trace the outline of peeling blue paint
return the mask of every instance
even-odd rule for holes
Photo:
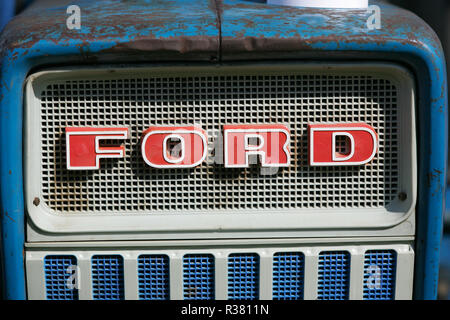
[[[435,299],[437,295],[440,243],[443,225],[442,220],[444,209],[444,193],[446,180],[448,139],[447,133],[448,127],[446,64],[441,44],[434,31],[419,18],[406,10],[374,1],[370,3],[380,5],[382,20],[382,29],[368,30],[366,23],[370,14],[364,10],[327,10],[269,6],[256,1],[234,0],[225,0],[223,3],[221,53],[223,61],[259,59],[291,60],[295,59],[310,60],[360,60],[393,61],[407,66],[416,75],[418,84],[418,116],[419,184],[418,189],[416,255],[414,294],[415,299]],[[429,179],[431,173],[433,178]]]
[[[0,37],[0,199],[3,234],[5,297],[9,299],[26,299],[23,248],[25,247],[22,152],[23,85],[30,71],[42,66],[55,65],[181,61],[216,63],[231,61],[280,60],[363,60],[392,61],[406,65],[417,75],[419,109],[418,113],[419,183],[417,213],[418,230],[416,252],[415,299],[432,299],[436,298],[446,170],[447,144],[447,99],[446,66],[441,46],[434,32],[420,19],[407,11],[388,5],[380,4],[382,11],[382,29],[369,31],[365,26],[369,14],[364,11],[309,9],[269,6],[261,2],[245,0],[99,0],[50,0],[32,5],[8,25]],[[80,5],[82,12],[82,32],[66,29],[66,9],[69,4]],[[429,179],[432,172],[437,178]]]

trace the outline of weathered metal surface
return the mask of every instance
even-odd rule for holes
[[[269,6],[258,0],[223,0],[221,24],[221,57],[223,61],[258,59],[335,59],[346,60],[363,59],[396,61],[407,66],[417,75],[419,104],[418,116],[419,144],[419,177],[417,213],[418,226],[416,251],[417,255],[415,293],[416,298],[431,299],[436,297],[438,278],[439,252],[442,227],[443,200],[446,176],[447,132],[447,91],[445,58],[439,40],[431,28],[420,19],[407,11],[393,6],[375,2],[381,9],[381,29],[369,30],[366,23],[372,13],[365,10],[327,10]]]
[[[380,30],[369,30],[366,25],[369,13],[362,11],[290,8],[266,5],[263,0],[83,0],[42,0],[37,2],[10,23],[0,37],[0,153],[1,209],[7,298],[26,298],[23,266],[24,218],[22,152],[23,84],[31,70],[45,66],[82,64],[187,61],[218,63],[236,60],[362,60],[393,61],[406,65],[416,75],[418,90],[419,184],[417,211],[418,228],[416,252],[415,298],[436,298],[445,181],[447,146],[447,96],[446,67],[440,43],[433,31],[415,15],[392,6],[380,4],[382,25]],[[66,9],[69,4],[78,4],[82,11],[82,30],[68,30],[66,26]]]
[[[13,16],[14,14],[14,7],[15,1],[13,0],[2,0],[4,1],[0,1],[0,32]]]
[[[0,37],[0,154],[0,167],[1,197],[0,201],[3,231],[4,271],[5,297],[9,299],[26,299],[23,249],[25,236],[24,231],[24,212],[22,154],[23,84],[31,69],[44,65],[85,64],[101,62],[125,62],[132,63],[137,61],[158,62],[170,60],[175,61],[217,61],[219,45],[218,18],[213,3],[207,0],[104,0],[100,1],[84,0],[38,0],[8,25]],[[66,25],[68,15],[66,11],[69,4],[78,5],[81,9],[81,30],[69,30]]]
[[[208,60],[217,55],[219,42],[217,17],[211,2],[207,0],[188,1],[184,0],[136,0],[122,1],[112,0],[92,1],[88,0],[68,1],[42,0],[34,3],[23,13],[16,17],[4,32],[0,46],[17,53],[13,58],[19,58],[22,53],[28,57],[38,50],[41,52],[39,56],[47,54],[53,56],[58,54],[55,50],[62,51],[66,48],[77,48],[76,55],[83,61],[94,61],[98,58],[97,53],[101,51],[104,58],[108,52],[113,56],[115,61],[120,53],[137,56],[141,59],[148,59],[150,53],[157,53],[158,60],[172,59],[178,57],[184,60],[189,59],[190,54],[194,60]],[[81,8],[81,30],[69,30],[66,25],[66,21],[69,16],[66,12],[68,6],[75,4]]]

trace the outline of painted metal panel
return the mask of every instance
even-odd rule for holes
[[[437,290],[440,241],[442,233],[443,202],[446,176],[447,139],[447,100],[446,63],[440,42],[434,31],[415,15],[403,9],[376,1],[370,1],[372,5],[379,5],[381,12],[381,29],[369,30],[366,25],[371,13],[364,10],[328,10],[270,6],[261,1],[224,0],[219,7],[221,11],[221,57],[222,61],[239,60],[260,60],[264,59],[289,60],[295,59],[314,60],[340,60],[345,61],[381,59],[396,61],[405,65],[418,75],[419,97],[418,123],[419,179],[417,214],[418,220],[415,299],[435,299]]]
[[[170,294],[164,298],[175,300],[191,300],[214,299],[219,300],[250,299],[269,300],[275,298],[282,300],[287,299],[286,295],[279,296],[276,283],[281,270],[288,271],[282,273],[283,281],[288,281],[294,286],[299,286],[305,295],[290,297],[296,300],[315,300],[319,298],[341,298],[355,300],[363,299],[366,285],[372,286],[373,290],[395,289],[391,298],[399,300],[407,300],[412,298],[412,285],[414,252],[409,242],[365,243],[360,237],[357,245],[334,242],[319,244],[312,242],[299,245],[294,242],[286,247],[267,242],[258,247],[244,241],[228,246],[222,241],[211,242],[208,248],[194,244],[186,247],[186,242],[180,241],[174,246],[172,242],[166,247],[153,247],[152,243],[144,242],[137,246],[122,241],[112,242],[99,249],[95,243],[72,243],[68,248],[65,243],[56,244],[52,249],[38,244],[32,248],[27,248],[26,268],[29,299],[36,300],[71,298],[85,300],[96,299],[95,291],[110,293],[127,300],[137,300],[142,287],[137,265],[140,257],[158,257],[165,256],[170,267],[164,274],[163,287],[170,287]],[[382,261],[372,261],[370,265],[371,269],[364,268],[365,257],[368,252],[387,252],[392,252],[398,257],[389,282],[384,277]],[[44,263],[46,257],[59,257],[50,274],[43,272],[49,267]],[[290,257],[297,254],[304,258],[280,264],[276,262],[279,255]],[[294,271],[305,267],[305,272],[301,279],[290,271],[291,267]],[[69,270],[64,262],[71,258],[76,264]],[[323,255],[330,258],[325,265],[317,262]],[[101,257],[105,263],[96,266],[95,257]],[[335,252],[343,252],[345,256],[344,262]],[[112,297],[107,295],[98,297],[103,300]],[[116,261],[123,261],[118,269]],[[72,286],[67,286],[69,277],[71,281]],[[346,290],[343,296],[340,290]],[[325,291],[326,295],[320,293]]]
[[[23,247],[25,241],[22,154],[23,84],[30,70],[45,65],[171,61],[207,61],[296,59],[315,60],[387,60],[403,63],[418,76],[419,184],[417,214],[418,221],[415,299],[435,299],[437,290],[440,241],[442,233],[443,199],[445,186],[447,145],[447,90],[445,61],[440,43],[434,32],[423,21],[407,11],[379,3],[382,10],[382,29],[369,31],[366,27],[368,15],[365,11],[325,10],[267,6],[262,1],[230,0],[159,1],[155,0],[119,1],[110,0],[94,1],[81,0],[73,1],[44,0],[32,5],[6,27],[0,38],[0,175],[1,188],[0,196],[5,264],[5,297],[11,299],[26,299]],[[81,30],[67,30],[65,9],[69,3],[82,6],[83,20]]]
[[[1,203],[3,235],[5,299],[26,299],[25,284],[23,246],[25,238],[24,229],[24,215],[22,155],[23,84],[30,70],[45,64],[59,65],[69,63],[131,62],[144,61],[150,62],[173,61],[217,61],[219,45],[219,33],[216,11],[212,2],[207,0],[183,0],[171,1],[141,0],[132,2],[111,0],[93,1],[44,0],[34,3],[7,26],[0,37],[0,128],[1,157],[0,162],[1,188]],[[78,5],[81,9],[82,26],[80,30],[69,30],[66,25],[67,14],[66,10],[69,5]]]
[[[15,4],[15,0],[4,0],[0,2],[0,32],[13,16],[14,14]]]

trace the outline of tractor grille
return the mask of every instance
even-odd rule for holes
[[[328,74],[312,74],[293,71],[266,72],[262,71],[228,72],[210,71],[195,75],[184,74],[152,75],[148,72],[116,79],[99,72],[82,79],[53,80],[39,93],[41,116],[40,120],[41,158],[41,194],[46,206],[58,213],[135,213],[240,210],[244,212],[284,209],[382,208],[393,201],[398,192],[399,184],[398,170],[399,162],[398,145],[399,141],[398,90],[388,75],[352,74],[332,72]],[[221,163],[220,146],[214,151],[212,146],[220,140],[219,135],[222,126],[229,124],[286,124],[291,130],[291,166],[270,174],[256,166],[246,169],[225,169]],[[366,123],[374,127],[379,137],[379,150],[374,160],[365,166],[351,167],[312,167],[308,166],[307,123],[327,123],[331,121],[341,123]],[[194,169],[155,169],[147,166],[140,155],[140,140],[142,132],[152,125],[166,126],[198,124],[209,133],[209,152],[207,162]],[[128,127],[132,137],[125,142],[126,154],[124,159],[102,159],[100,171],[66,171],[66,154],[65,127]]]
[[[259,293],[259,256],[255,254],[247,254],[231,254],[228,260],[228,297],[232,300],[253,300],[258,299]]]
[[[304,255],[301,253],[278,253],[274,255],[273,270],[273,300],[299,300],[303,299],[304,285]]]
[[[48,300],[78,300],[78,290],[70,277],[73,276],[75,270],[68,269],[72,266],[77,266],[77,261],[75,256],[62,255],[46,256],[44,262],[44,268],[46,287],[46,296]]]
[[[344,300],[348,299],[349,295],[350,260],[350,254],[347,252],[326,252],[319,255],[319,285],[318,296],[320,300]]]
[[[139,296],[140,300],[165,300],[169,299],[170,288],[169,287],[169,259],[167,255],[141,255],[138,259]]]
[[[395,287],[396,257],[395,251],[389,250],[384,251],[368,251],[365,256],[365,271],[364,299],[369,300],[389,300],[393,299]]]
[[[92,270],[93,292],[93,300],[122,300],[124,297],[124,288],[123,265],[123,260],[122,256],[112,255],[114,256],[97,255],[92,258]]]
[[[184,299],[189,300],[209,300],[214,299],[214,257],[211,255],[185,255],[183,262],[184,288],[183,287]]]
[[[55,254],[44,252],[27,252],[27,268],[28,288],[32,289],[30,299],[65,300],[91,299],[98,300],[121,300],[125,299],[156,300],[180,299],[187,300],[256,300],[260,299],[289,300],[317,299],[326,300],[345,300],[349,299],[384,300],[403,299],[411,294],[414,256],[409,245],[395,245],[390,248],[378,248],[362,246],[352,247],[257,248],[236,250],[228,249],[224,251],[220,249],[197,252],[183,251],[152,252],[148,250],[142,250],[108,252],[88,251],[69,251],[64,254]]]

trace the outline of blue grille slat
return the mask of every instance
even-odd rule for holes
[[[123,257],[118,255],[97,255],[92,257],[92,277],[93,299],[96,300],[124,300],[124,282]]]
[[[142,300],[168,300],[170,296],[169,293],[169,259],[167,255],[141,255],[138,259],[138,268],[139,290],[139,298]]]
[[[303,299],[304,287],[304,255],[301,253],[275,253],[273,260],[273,300],[299,300]]]
[[[324,252],[319,255],[319,269],[318,292],[318,300],[345,300],[349,298],[349,289],[350,267],[350,254],[345,251],[336,251],[334,252]]]
[[[215,296],[214,277],[215,272],[214,265],[214,256],[209,254],[199,255],[195,254],[184,255],[183,264],[183,295],[185,300],[213,300]]]
[[[228,259],[228,298],[231,300],[255,300],[259,298],[259,256],[256,254],[231,254]]]
[[[75,288],[75,282],[71,281],[70,277],[74,278],[75,272],[68,268],[77,266],[77,260],[75,256],[65,255],[52,255],[44,257],[44,268],[46,288],[46,298],[49,300],[79,300],[78,289]],[[72,284],[72,287],[69,285]]]
[[[364,289],[363,296],[364,300],[393,300],[395,296],[396,257],[396,252],[393,250],[371,250],[366,252],[364,264]]]

